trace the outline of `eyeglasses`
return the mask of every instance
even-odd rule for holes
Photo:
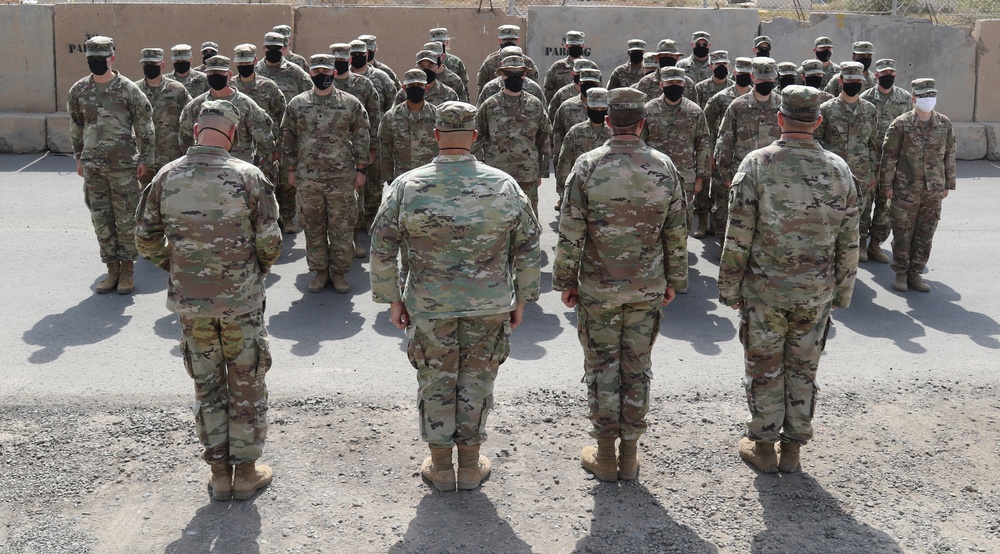
[[[927,92],[925,93],[917,94],[913,95],[918,98],[934,98],[937,96],[937,92]]]

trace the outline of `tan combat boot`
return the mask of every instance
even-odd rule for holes
[[[298,226],[291,220],[282,220],[281,225],[282,232],[285,234],[297,234],[300,230]]]
[[[117,294],[123,295],[130,294],[134,291],[134,283],[133,279],[134,263],[133,261],[124,260],[120,262],[120,274],[117,289]]]
[[[877,262],[886,264],[890,262],[889,258],[882,250],[879,243],[872,237],[867,248],[867,252],[869,259]]]
[[[489,477],[491,470],[491,463],[486,457],[479,454],[480,450],[480,445],[457,445],[459,465],[457,475],[457,485],[460,490],[472,490],[478,488],[481,482]]]
[[[431,483],[434,487],[440,491],[453,491],[456,487],[456,477],[454,465],[452,459],[453,448],[436,448],[430,447],[431,455],[424,460],[421,469],[421,475]]]
[[[894,280],[892,287],[897,291],[904,292],[908,291],[908,287],[907,278],[906,274],[897,273]]]
[[[907,278],[907,283],[909,288],[921,292],[930,292],[930,286],[917,274],[910,274]]]
[[[211,477],[208,483],[214,499],[222,501],[231,500],[233,493],[233,475],[234,473],[233,466],[226,462],[216,462],[211,465]]]
[[[776,473],[778,470],[777,459],[773,443],[760,441],[754,441],[746,437],[742,437],[739,442],[739,451],[741,458],[755,467],[765,474]]]
[[[316,293],[320,292],[325,288],[329,281],[329,275],[327,270],[323,269],[316,272],[316,275],[310,283],[308,289],[310,293]]]
[[[107,262],[108,276],[96,286],[96,294],[105,294],[116,290],[120,276],[120,265],[119,261]]]
[[[363,245],[361,245],[358,239],[359,230],[355,229],[354,234],[353,240],[354,250],[354,258],[364,258],[367,254],[365,249]]]
[[[345,294],[350,292],[350,285],[345,278],[344,274],[340,273],[335,273],[331,272],[330,275],[334,290],[339,294]]]
[[[780,453],[778,466],[778,470],[783,473],[794,473],[799,471],[800,465],[800,443],[792,441],[782,441],[780,444]]]
[[[639,440],[628,440],[622,439],[619,445],[618,470],[618,479],[623,480],[635,480],[637,476],[639,466],[637,446]]]
[[[708,221],[708,214],[699,214],[698,217],[699,222],[697,227],[693,234],[693,238],[703,238],[707,235]]]
[[[581,452],[582,467],[593,474],[598,480],[609,482],[613,482],[617,481],[619,476],[615,450],[615,439],[599,439],[597,446],[589,445],[583,448]]]
[[[860,237],[859,246],[858,253],[859,251],[859,262],[867,262],[869,259],[868,251],[866,247],[867,240],[865,236]]]
[[[245,500],[251,498],[256,491],[270,484],[273,477],[273,471],[269,466],[252,462],[237,464],[235,468],[232,489],[232,495],[234,499]]]

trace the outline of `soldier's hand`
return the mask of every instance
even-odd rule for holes
[[[148,169],[147,168],[146,164],[140,163],[137,166],[136,173],[136,177],[137,179],[141,179],[146,173]]]
[[[885,196],[888,200],[892,200],[893,198],[893,192],[892,188],[886,188],[886,190],[884,194]]]
[[[76,171],[78,175],[82,177],[84,176],[84,172],[81,160],[77,158],[76,163]]]
[[[395,302],[390,305],[390,321],[399,329],[405,329],[410,323],[409,315],[403,302]]]
[[[512,330],[517,328],[521,323],[523,319],[523,315],[525,303],[523,302],[519,302],[514,310],[510,312],[510,326]]]
[[[567,307],[571,308],[575,307],[578,303],[578,294],[576,288],[569,288],[571,289],[564,290],[561,295],[562,301]]]
[[[695,195],[696,194],[700,193],[703,189],[703,179],[701,178],[696,178],[694,188]]]
[[[665,294],[662,302],[662,306],[666,306],[673,301],[676,296],[676,292],[674,288],[670,287],[666,287]]]
[[[290,188],[295,188],[297,183],[295,171],[290,169],[287,174],[287,182]]]
[[[365,174],[361,172],[356,172],[356,176],[354,185],[355,189],[360,189],[364,186],[366,179]]]
[[[372,148],[374,149],[370,149],[370,153],[369,164],[370,165],[375,163],[377,153],[377,149]]]
[[[943,191],[942,198],[947,198],[949,191],[950,190],[946,189]]]

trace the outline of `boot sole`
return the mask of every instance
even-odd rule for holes
[[[232,499],[233,495],[232,491],[218,491],[213,489],[211,494],[214,500],[221,501],[228,501]]]
[[[268,486],[271,483],[269,482],[253,490],[249,491],[238,491],[234,490],[232,493],[232,499],[241,500],[246,500],[251,498],[262,489]]]
[[[618,480],[636,480],[639,472],[638,466],[634,471],[626,471],[618,470]]]
[[[117,290],[117,294],[121,295],[125,295],[130,294],[134,292],[134,288],[123,289],[119,288]]]

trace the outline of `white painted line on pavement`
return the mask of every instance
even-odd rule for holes
[[[47,152],[37,159],[17,170],[16,173],[19,173],[29,168],[45,158],[46,158],[49,154],[48,150]]]

